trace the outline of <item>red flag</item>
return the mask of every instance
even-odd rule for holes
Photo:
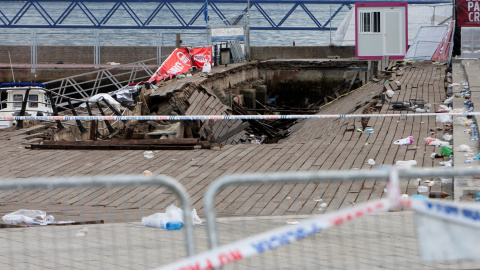
[[[192,66],[192,62],[187,48],[179,48],[174,50],[170,56],[165,60],[155,73],[147,82],[159,81],[166,78],[189,71]]]
[[[189,49],[190,54],[193,62],[193,65],[200,69],[202,69],[205,63],[208,62],[212,67],[212,47],[205,47],[201,48],[193,48]]]
[[[450,48],[451,44],[450,43],[452,39],[452,33],[454,29],[455,21],[453,20],[449,22],[447,29],[443,37],[441,42],[438,46],[436,50],[431,59],[433,61],[442,62],[444,63],[448,61],[449,54],[450,52]]]

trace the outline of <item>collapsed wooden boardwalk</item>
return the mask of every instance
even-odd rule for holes
[[[24,134],[29,130],[11,131],[0,131],[0,147],[2,154],[0,172],[3,178],[54,177],[114,175],[138,175],[149,169],[154,175],[165,174],[178,180],[184,185],[192,199],[193,205],[202,215],[203,197],[207,186],[219,177],[231,174],[336,170],[369,169],[373,167],[366,162],[373,158],[377,164],[391,165],[400,160],[416,160],[419,167],[438,167],[438,159],[432,159],[430,155],[440,149],[425,144],[423,138],[429,136],[442,138],[444,132],[438,131],[432,136],[430,129],[444,128],[442,123],[437,123],[434,117],[419,117],[383,118],[370,118],[365,127],[374,129],[374,133],[356,132],[358,128],[365,128],[360,119],[338,119],[304,120],[292,127],[292,135],[279,144],[249,145],[227,145],[221,150],[163,151],[154,153],[155,157],[151,159],[144,158],[143,151],[81,151],[29,150],[24,148],[29,142],[30,134]],[[1,215],[20,209],[40,209],[59,216],[79,221],[97,219],[114,220],[117,213],[128,214],[129,220],[136,220],[148,213],[162,211],[176,200],[171,192],[162,187],[145,187],[93,188],[76,188],[45,190],[12,190],[0,192]],[[385,196],[385,182],[366,179],[356,181],[274,185],[244,185],[227,187],[218,194],[216,208],[219,216],[291,215],[318,213],[319,202],[313,200],[318,197],[328,204],[327,213],[349,205]],[[391,75],[390,81],[397,81],[401,84],[392,101],[407,101],[411,99],[422,99],[431,104],[433,112],[445,98],[445,66],[417,63]],[[321,114],[373,113],[378,114],[400,113],[391,110],[388,102],[376,110],[375,105],[384,86],[383,82],[372,82],[323,108]],[[402,193],[416,194],[419,183],[416,179],[402,180]],[[412,135],[415,143],[410,146],[397,146],[392,142]],[[431,191],[444,191],[451,193],[450,187],[438,184],[431,187]]]

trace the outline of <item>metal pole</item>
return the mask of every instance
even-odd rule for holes
[[[95,30],[94,35],[94,40],[95,38],[94,45],[94,66],[97,70],[99,68],[100,62],[100,52],[99,31],[97,30]]]
[[[31,52],[31,73],[36,73],[37,59],[37,47],[36,36],[36,32],[34,31],[32,31],[32,35]]]
[[[12,74],[13,82],[15,82],[15,80],[13,68],[12,62],[10,54],[10,51],[8,51],[9,58],[11,69]]]
[[[457,20],[456,11],[457,10],[456,5],[456,0],[452,0],[452,16],[453,20],[457,21],[455,20]]]
[[[330,15],[330,21],[329,25],[330,23],[329,30],[330,40],[329,44],[333,43],[332,42],[332,35],[331,22],[332,18],[331,20],[332,16],[331,5],[329,5]]]
[[[251,59],[250,35],[250,11],[249,13],[250,7],[250,0],[247,0],[247,23],[246,27],[247,37],[247,44],[246,57],[247,61],[250,61]]]
[[[28,87],[26,90],[19,115],[19,116],[23,116],[27,113],[26,112],[27,103],[29,99],[29,95],[31,88],[32,87]],[[21,129],[25,126],[23,124],[24,120],[17,120],[16,130],[17,129]]]
[[[161,61],[162,63],[163,59],[163,55],[165,54],[164,49],[164,35],[162,32],[161,37],[162,41],[161,42],[162,46],[161,44],[162,48],[161,46],[161,58],[162,56]]]
[[[162,58],[161,49],[162,49],[161,46],[161,42],[160,33],[157,33],[157,65],[161,65],[161,56]]]
[[[181,34],[180,33],[176,33],[176,48],[181,48],[182,46]]]

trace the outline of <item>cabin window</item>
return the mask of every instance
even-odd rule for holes
[[[31,94],[33,95],[29,95],[29,107],[33,108],[37,108],[38,106],[38,95],[36,94]]]
[[[363,33],[379,33],[381,32],[380,19],[380,12],[361,12],[360,15],[360,31]]]
[[[13,95],[14,107],[21,107],[22,105],[23,99],[23,95],[21,94],[15,94]]]

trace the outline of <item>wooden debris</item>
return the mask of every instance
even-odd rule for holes
[[[205,146],[205,142],[201,142],[199,139],[191,138],[184,138],[180,139],[170,139],[148,140],[122,140],[110,141],[106,140],[102,141],[55,141],[43,142],[39,144],[32,144],[29,148],[33,150],[42,149],[53,149],[76,150],[193,150],[197,144],[198,145]]]

